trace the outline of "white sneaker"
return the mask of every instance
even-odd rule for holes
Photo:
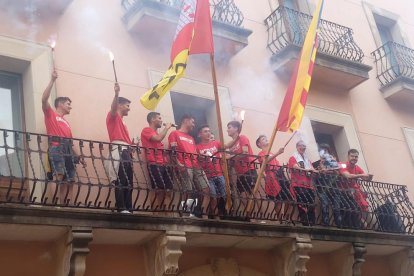
[[[123,210],[119,213],[124,214],[131,214],[131,212],[127,210]]]

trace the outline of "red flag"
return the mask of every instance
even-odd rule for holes
[[[191,44],[190,50],[190,54],[213,53],[214,51],[212,29],[212,20],[210,14],[210,6],[208,0],[198,0],[194,22],[194,29],[193,33],[194,35]]]

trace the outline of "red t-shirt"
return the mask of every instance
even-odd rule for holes
[[[251,156],[236,157],[232,159],[235,161],[234,166],[235,170],[237,174],[243,174],[252,169],[255,169],[253,163],[254,158]],[[231,152],[235,154],[242,154],[243,152],[243,148],[247,147],[247,152],[249,155],[253,155],[253,153],[249,140],[246,136],[242,135],[240,135],[238,140],[234,146],[230,148]]]
[[[364,211],[368,211],[369,204],[366,200],[367,196],[366,195],[362,190],[358,182],[357,181],[352,179],[353,180],[348,180],[347,182],[342,184],[342,188],[351,188],[355,190],[354,196],[355,200],[363,212]],[[340,166],[340,173],[347,172],[353,175],[360,174],[365,174],[364,170],[357,165],[353,166],[348,162],[342,164],[346,165],[344,166]]]
[[[281,190],[281,187],[277,179],[276,172],[276,171],[280,166],[280,164],[276,158],[267,163],[267,165],[265,171],[266,175],[265,180],[265,191],[266,195],[275,196],[277,196]],[[266,155],[267,151],[262,150],[258,155],[259,156],[259,160],[262,164],[263,163],[265,158],[263,157]],[[272,155],[272,153],[269,154]]]
[[[151,137],[158,135],[156,131],[150,127],[146,127],[142,130],[141,134],[141,138],[142,146],[146,148],[151,148],[149,149],[145,149],[147,160],[149,163],[166,164],[165,159],[163,155],[164,145],[162,142],[151,141]],[[156,151],[154,149],[160,149]]]
[[[220,160],[222,154],[218,153],[218,152],[220,148],[220,142],[216,141],[211,141],[205,144],[201,143],[196,145],[197,150],[199,154],[206,155],[208,152],[211,157],[201,156],[201,161],[199,161],[201,166],[205,172],[208,178],[211,178],[224,175],[223,174],[223,173]]]
[[[293,170],[291,173],[291,188],[294,193],[293,187],[301,187],[311,189],[312,189],[313,191],[314,187],[312,184],[312,179],[311,177],[306,175],[306,172],[297,170],[298,171]],[[288,163],[288,167],[292,169],[295,164],[297,164],[300,166],[294,156],[290,156]]]
[[[125,124],[123,121],[121,116],[117,113],[113,115],[109,112],[106,119],[106,123],[110,142],[117,141],[122,141],[129,144],[133,144],[130,138],[129,133]]]
[[[45,111],[44,112],[44,117],[47,133],[47,135],[53,136],[57,136],[67,138],[72,138],[72,134],[71,129],[69,124],[63,117],[63,116],[57,113],[49,106],[49,108]]]
[[[172,131],[168,137],[168,140],[170,148],[175,147],[177,151],[177,157],[179,162],[189,168],[194,167],[198,167],[196,146],[193,137],[186,133],[178,130],[174,130],[176,131]]]

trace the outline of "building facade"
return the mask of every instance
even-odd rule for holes
[[[328,143],[340,161],[345,162],[350,147],[360,151],[359,166],[374,176],[374,180],[362,184],[372,206],[368,213],[374,216],[379,208],[389,201],[395,205],[404,231],[388,231],[375,220],[365,219],[366,229],[350,229],[335,227],[331,213],[332,227],[304,226],[293,219],[287,223],[261,223],[230,220],[201,220],[178,215],[181,196],[165,215],[159,213],[152,200],[146,172],[137,153],[133,195],[137,213],[127,216],[114,213],[114,190],[107,184],[103,161],[110,147],[105,122],[114,94],[114,73],[108,50],[113,53],[122,96],[132,100],[130,114],[124,119],[132,138],[137,139],[144,128],[148,111],[139,102],[139,97],[156,84],[170,64],[170,50],[182,1],[130,0],[115,1],[82,0],[4,1],[0,13],[0,92],[2,96],[0,128],[3,135],[0,145],[0,223],[0,259],[2,275],[197,275],[396,275],[407,276],[414,275],[413,207],[409,201],[414,199],[414,115],[413,111],[414,95],[414,20],[411,15],[414,6],[406,1],[369,0],[365,1],[348,0],[326,1],[322,15],[318,53],[307,106],[300,130],[278,159],[285,164],[295,149],[295,142],[301,139],[307,142],[309,159],[319,160],[318,144]],[[299,55],[316,2],[304,0],[210,1],[215,45],[215,58],[223,123],[240,119],[240,111],[246,110],[242,133],[250,138],[255,155],[260,151],[253,143],[260,134],[270,135],[279,112],[293,67]],[[51,77],[53,66],[59,75],[51,97],[68,96],[72,101],[72,113],[66,117],[76,138],[73,143],[85,157],[88,166],[79,170],[77,204],[62,206],[45,199],[47,184],[44,159],[47,148],[47,139],[41,102],[41,96]],[[164,122],[177,122],[184,113],[192,113],[198,126],[207,123],[218,138],[218,128],[209,58],[204,55],[190,56],[185,75],[162,100],[156,111],[162,114]],[[274,148],[282,147],[290,137],[290,133],[277,133]],[[56,40],[54,51],[49,46]]]

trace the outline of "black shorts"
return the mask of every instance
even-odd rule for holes
[[[162,165],[150,164],[149,167],[149,171],[151,182],[152,188],[155,189],[169,189],[169,190],[173,189],[173,187],[172,174],[168,168]]]
[[[254,169],[247,171],[246,173],[238,176],[237,181],[237,189],[239,193],[246,192],[250,194],[251,194],[256,182],[257,177],[257,173],[256,170],[252,170]]]

